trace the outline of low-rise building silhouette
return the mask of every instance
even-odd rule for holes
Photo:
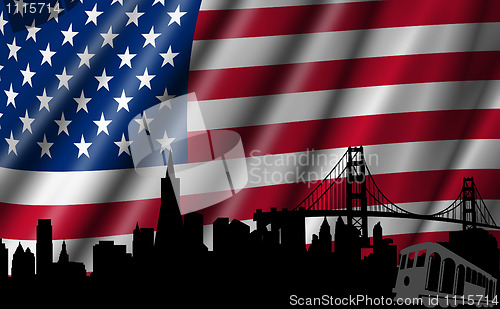
[[[31,252],[30,248],[26,248],[26,250],[24,250],[20,242],[13,256],[12,265],[12,273],[11,271],[12,278],[21,281],[27,281],[35,279],[35,255]]]

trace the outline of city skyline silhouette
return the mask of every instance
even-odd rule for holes
[[[0,244],[0,271],[3,285],[9,290],[30,287],[34,289],[59,289],[63,291],[94,291],[115,289],[125,291],[133,287],[136,291],[166,293],[187,297],[193,293],[200,295],[229,299],[235,302],[242,299],[249,299],[287,304],[289,295],[320,296],[324,294],[342,296],[354,294],[393,297],[402,257],[392,239],[384,237],[382,223],[375,224],[370,239],[362,237],[363,231],[341,216],[337,217],[333,233],[325,214],[319,228],[312,236],[311,244],[306,244],[306,211],[303,207],[295,211],[273,208],[266,212],[259,208],[254,214],[255,230],[240,220],[224,217],[217,218],[213,223],[213,249],[209,250],[204,243],[203,215],[195,212],[181,215],[175,192],[175,186],[180,186],[180,180],[176,178],[170,160],[166,177],[161,180],[161,205],[156,232],[154,227],[141,227],[138,222],[133,230],[132,252],[127,252],[127,246],[107,240],[100,240],[93,248],[93,270],[88,274],[83,263],[71,260],[64,240],[60,252],[54,252],[51,219],[42,218],[37,221],[36,260],[31,248],[25,248],[19,243],[12,260],[11,277],[8,276],[8,251],[4,243]],[[449,233],[449,242],[440,244],[497,278],[499,274],[499,252],[497,239],[485,230],[476,227]],[[362,250],[369,248],[370,254],[363,256]],[[215,284],[206,284],[217,279],[221,279]],[[175,282],[167,288],[166,282]],[[145,285],[137,287],[138,282]]]

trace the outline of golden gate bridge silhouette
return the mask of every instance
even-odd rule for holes
[[[285,207],[282,212],[277,212],[275,208],[268,212],[257,211],[254,215],[254,219],[259,226],[265,226],[270,223],[280,221],[275,219],[279,216],[290,218],[297,217],[311,217],[344,216],[348,218],[346,223],[356,227],[360,233],[362,243],[369,247],[368,228],[368,217],[388,217],[439,221],[462,224],[463,231],[480,227],[494,229],[500,229],[496,223],[482,198],[474,182],[474,178],[463,177],[463,185],[456,199],[449,205],[436,213],[428,214],[414,213],[404,209],[391,201],[377,185],[365,161],[363,147],[353,147],[349,146],[347,150],[338,162],[325,177],[296,207],[289,211]]]

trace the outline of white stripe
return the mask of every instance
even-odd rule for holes
[[[67,205],[125,201],[153,198],[159,196],[160,184],[158,180],[139,176],[133,169],[104,171],[66,172],[40,172],[16,170],[5,168],[0,168],[0,202],[31,205]]]
[[[202,131],[206,129],[215,129],[261,125],[276,124],[301,121],[399,113],[428,111],[476,109],[495,109],[500,108],[500,81],[493,80],[489,81],[470,81],[406,84],[309,92],[264,96],[216,100],[198,101],[204,123],[200,123],[194,115],[188,115],[188,131]],[[258,115],[258,117],[249,117],[249,115]]]
[[[222,0],[202,0],[200,11],[217,10],[244,9],[277,7],[294,6],[314,5],[327,4],[348,3],[357,2],[380,1],[378,0],[234,0],[230,1]]]
[[[193,50],[191,59],[190,70],[205,70],[259,66],[362,58],[437,53],[484,51],[493,51],[500,50],[500,41],[493,39],[500,31],[500,23],[486,23],[478,24],[461,24],[420,26],[374,29],[276,36],[249,38],[225,39],[198,41],[193,42]]]
[[[56,173],[19,171],[2,168],[0,172],[0,201],[8,203],[34,205],[68,205],[160,198],[160,182],[158,178],[139,176],[132,170],[97,172],[84,172]],[[397,173],[451,169],[500,169],[500,140],[450,140],[439,141],[403,143],[365,146],[365,156],[372,174]],[[345,152],[346,148],[333,149],[273,155],[265,155],[255,150],[246,160],[247,170],[239,170],[237,176],[248,181],[232,180],[236,190],[265,186],[306,181],[316,181],[324,178]],[[202,163],[180,164],[176,166],[176,174],[181,180],[181,195],[186,195],[231,190],[227,182],[214,181],[214,174],[219,173],[221,169],[220,160]],[[233,161],[242,159],[228,159],[228,166]],[[113,195],[109,194],[109,188],[113,189]]]
[[[364,147],[366,161],[373,175],[392,173],[404,173],[408,172],[469,169],[500,169],[500,140],[455,140],[369,145]],[[324,179],[345,152],[346,148],[333,149],[272,155],[265,155],[258,151],[251,152],[251,157],[246,158],[248,169],[248,183],[244,186],[235,189],[252,188],[291,183],[314,182]],[[181,190],[182,195],[213,192],[211,185],[207,187],[199,178],[197,182],[186,180]],[[212,169],[216,167],[216,163],[209,163],[200,167],[197,172],[198,177],[211,174]],[[182,175],[182,167],[178,167]]]

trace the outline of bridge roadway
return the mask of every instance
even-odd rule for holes
[[[382,211],[367,210],[365,213],[367,217],[379,217],[400,218],[411,219],[430,220],[446,222],[452,223],[463,224],[463,220],[455,218],[449,218],[431,215],[408,213],[398,213],[394,212]],[[304,210],[304,217],[321,217],[328,216],[326,217],[339,216],[347,216],[349,212],[347,209],[336,209],[332,210]],[[284,215],[297,214],[302,212],[290,211],[285,212],[264,212],[257,215],[262,218],[268,215],[269,217],[279,215],[280,213]],[[500,227],[493,225],[484,223],[479,221],[475,223],[479,227],[494,229],[500,229]],[[350,213],[355,217],[362,216],[362,211],[354,210]]]
[[[461,224],[463,223],[463,220],[454,218],[449,218],[430,215],[409,213],[399,213],[383,211],[378,211],[368,210],[365,212],[368,217],[381,217],[404,218],[411,219],[430,220],[447,222]],[[339,216],[345,216],[348,214],[348,210],[344,209],[337,209],[333,210],[309,210],[305,211],[305,216],[308,217]],[[495,229],[500,229],[500,227],[480,222],[476,222],[476,225],[481,227]],[[350,212],[355,216],[359,216],[362,212],[354,210],[355,211]]]

